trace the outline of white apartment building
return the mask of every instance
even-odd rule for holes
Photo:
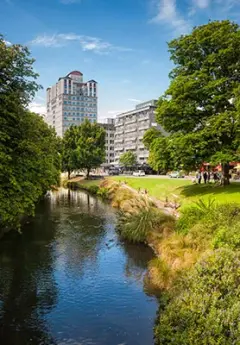
[[[106,155],[106,159],[104,164],[102,165],[105,166],[113,165],[114,161],[114,145],[115,127],[115,119],[109,118],[102,123],[98,123],[105,129],[106,133],[105,141]]]
[[[152,127],[156,127],[162,130],[160,126],[159,127],[155,121],[156,100],[152,100],[137,105],[134,110],[133,110],[117,115],[115,123],[116,130],[115,133],[115,164],[119,164],[119,158],[124,152],[131,151],[135,153],[137,157],[137,163],[142,164],[147,163],[149,152],[145,147],[142,141],[144,134],[148,129]]]
[[[73,71],[64,77],[60,77],[57,83],[47,89],[47,110],[46,121],[50,126],[54,127],[58,136],[62,137],[65,131],[72,125],[80,125],[86,118],[91,122],[97,121],[98,104],[97,83],[94,79],[87,82],[83,82],[83,74],[78,71]]]

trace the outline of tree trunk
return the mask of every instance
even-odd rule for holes
[[[225,163],[223,164],[222,165],[222,179],[221,183],[225,186],[230,184],[230,180],[229,169],[230,171],[229,167],[229,163]]]
[[[87,179],[88,181],[89,177],[91,169],[89,168],[87,168],[87,175],[86,176]]]
[[[72,171],[68,170],[68,180],[70,180],[71,172]]]

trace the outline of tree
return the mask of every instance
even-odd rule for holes
[[[37,115],[28,111],[26,107],[34,95],[36,91],[40,88],[36,82],[37,75],[33,70],[33,66],[34,61],[30,56],[28,49],[19,45],[15,45],[7,46],[1,35],[0,38],[0,53],[1,57],[0,66],[0,231],[2,232],[9,228],[18,227],[23,216],[33,214],[36,202],[53,184],[57,184],[59,177],[60,162],[58,151],[58,140],[54,131],[48,127],[46,123]]]
[[[79,126],[72,126],[65,132],[63,140],[63,170],[67,170],[70,178],[70,172],[74,170],[83,169],[87,169],[87,177],[88,179],[91,169],[99,167],[103,163],[105,159],[105,131],[99,124],[95,123],[92,124],[90,121],[86,120],[83,124]]]
[[[135,165],[136,165],[137,161],[136,155],[131,151],[130,151],[123,153],[120,157],[120,162],[125,168],[129,168]]]
[[[77,127],[75,126],[71,126],[65,133],[62,142],[62,170],[68,172],[68,179],[70,179],[71,173],[74,169],[76,169],[77,164],[76,163],[76,156],[75,151],[77,147],[77,141],[79,136],[79,132]]]
[[[229,162],[239,158],[238,154],[240,143],[239,133],[240,127],[239,89],[240,73],[239,57],[240,51],[240,31],[238,25],[229,21],[216,21],[194,28],[192,33],[173,40],[169,44],[171,59],[176,66],[170,74],[171,82],[163,97],[159,99],[156,118],[158,123],[162,125],[170,135],[167,140],[171,149],[168,153],[173,165],[182,164],[185,169],[194,169],[205,161],[216,162],[217,158],[222,165],[224,177],[223,184],[229,184]],[[165,153],[161,155],[161,144],[156,156],[157,146],[150,146],[152,165],[156,157],[165,160]],[[153,139],[152,143],[157,139]]]
[[[163,136],[161,131],[154,127],[153,127],[149,129],[145,132],[145,133],[143,137],[143,143],[147,149],[149,149],[152,142],[156,139]]]

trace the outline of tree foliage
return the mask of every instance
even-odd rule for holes
[[[173,40],[169,44],[169,50],[175,67],[170,74],[171,82],[163,97],[159,99],[156,118],[158,123],[170,134],[167,140],[169,144],[168,156],[175,166],[181,163],[185,169],[195,168],[204,161],[213,162],[217,156],[220,163],[227,163],[231,160],[239,159],[238,153],[240,142],[239,134],[240,128],[239,89],[240,71],[239,59],[240,49],[240,31],[238,25],[229,21],[216,21],[194,28],[192,33]],[[151,146],[153,164],[155,156],[161,161],[161,148],[165,139],[159,141],[159,150],[157,155],[156,146]],[[228,179],[228,169],[224,169],[226,179]],[[166,151],[164,151],[163,160],[166,156]]]
[[[133,166],[137,163],[137,159],[135,154],[131,151],[130,151],[123,153],[120,157],[120,162],[125,168],[129,168]]]
[[[74,170],[85,169],[87,170],[87,178],[91,170],[100,166],[104,162],[105,158],[105,131],[99,124],[95,123],[94,124],[87,120],[80,126],[72,126],[65,132],[63,140],[63,171],[68,171],[70,177],[70,172]]]
[[[0,66],[0,229],[18,227],[22,217],[33,213],[36,201],[54,184],[58,183],[60,164],[58,152],[59,148],[59,142],[54,131],[50,129],[39,116],[30,112],[26,108],[27,104],[32,98],[39,87],[35,81],[37,75],[33,70],[32,66],[34,61],[30,56],[28,49],[19,45],[7,46],[1,36],[0,39],[0,53],[1,57]]]

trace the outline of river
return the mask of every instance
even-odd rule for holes
[[[153,327],[157,309],[157,300],[144,291],[143,278],[146,271],[147,263],[153,255],[150,249],[144,246],[127,244],[120,240],[115,230],[116,218],[114,210],[102,201],[83,192],[63,189],[53,193],[44,201],[38,205],[35,217],[23,227],[21,235],[16,232],[7,234],[0,242],[0,344],[5,345],[139,345],[153,345]]]

